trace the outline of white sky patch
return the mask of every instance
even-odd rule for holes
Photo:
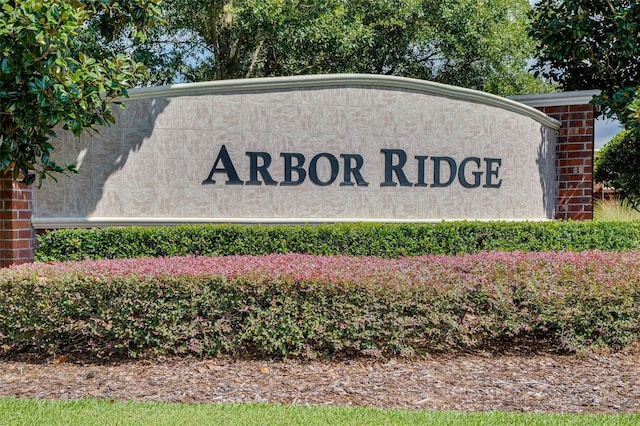
[[[622,130],[622,127],[618,121],[603,117],[596,119],[594,125],[594,145],[595,149],[599,149],[603,147],[612,137]]]

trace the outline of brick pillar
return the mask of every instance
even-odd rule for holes
[[[5,173],[0,176],[0,199],[1,203],[0,218],[1,225],[0,234],[0,267],[30,262],[34,260],[35,233],[31,225],[31,218],[33,207],[32,199],[33,189],[12,180],[9,173]]]
[[[578,105],[548,106],[537,107],[544,113],[562,122],[556,146],[556,164],[558,184],[558,199],[556,203],[556,219],[568,219],[581,220],[593,218],[593,183],[594,137],[594,107],[588,103]]]

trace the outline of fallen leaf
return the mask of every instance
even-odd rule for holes
[[[58,357],[55,357],[53,360],[53,364],[58,364],[65,363],[68,359],[68,355],[62,355]]]

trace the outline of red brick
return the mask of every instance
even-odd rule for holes
[[[567,121],[578,120],[586,120],[588,117],[589,112],[578,111],[580,112],[570,112],[567,116]]]
[[[579,142],[592,143],[593,141],[593,136],[591,135],[569,135],[568,138],[568,143],[575,143]]]
[[[581,197],[585,195],[585,193],[584,189],[563,189],[558,192],[559,197]]]
[[[562,145],[562,151],[585,151],[586,147],[584,143],[575,143],[569,142]]]
[[[577,173],[578,169],[577,167],[559,167],[558,170],[559,175],[571,174],[572,173]]]
[[[575,167],[583,166],[588,166],[592,165],[590,159],[586,158],[567,158],[565,159],[561,159],[558,164],[562,167],[569,167],[573,166]]]
[[[561,181],[587,181],[584,174],[576,173],[572,174],[561,174],[558,176],[558,180]]]
[[[0,198],[4,199],[2,200],[13,199],[15,193],[16,192],[11,189],[4,189],[0,190]],[[0,183],[1,185],[2,181],[0,178]]]
[[[583,127],[572,127],[570,128],[569,129],[569,135],[591,135],[591,132],[586,129]]]
[[[12,220],[16,217],[14,217],[14,213],[16,213],[15,216],[17,216],[17,213],[10,210],[2,210],[4,211],[0,211],[0,220]]]
[[[591,197],[566,197],[558,200],[558,206],[564,206],[564,210],[566,211],[567,210],[567,206],[572,205],[578,205],[582,206],[590,204],[590,201],[586,203],[583,203],[582,200],[587,199],[591,200]]]
[[[31,230],[32,228],[30,220],[13,220],[4,228],[6,229],[19,230]]]
[[[8,229],[0,229],[0,240],[29,239],[33,237],[33,230],[31,226],[27,228],[17,228],[13,227]]]
[[[549,106],[547,107],[542,107],[541,109],[544,113],[548,115],[562,113],[570,111],[569,110],[568,106]]]
[[[569,107],[569,111],[572,112],[581,111],[585,111],[590,112],[588,111],[593,111],[594,109],[593,105],[587,104],[583,104],[581,105],[570,105]]]
[[[19,231],[15,231],[10,229],[8,230],[4,229],[0,229],[0,240],[4,240],[9,239],[18,238],[18,235]]]
[[[33,243],[33,241],[35,237],[35,235],[32,227],[30,225],[28,229],[21,229],[17,230],[18,232],[18,238],[25,239],[31,239]]]
[[[587,150],[583,150],[581,151],[568,151],[564,152],[565,156],[565,158],[574,158],[572,159],[579,158],[584,159],[590,161],[591,157],[591,151]]]
[[[575,166],[565,167],[561,164],[559,168],[558,166],[558,172],[560,176],[565,175],[580,174],[578,175],[585,176],[585,179],[589,179],[586,175],[590,174],[590,166]]]
[[[25,240],[21,239],[15,239],[11,240],[0,240],[1,245],[6,248],[17,249],[26,249],[31,248],[33,247],[32,240],[30,239]]]
[[[4,173],[4,178],[0,178],[0,199],[2,200],[0,214],[0,266],[6,266],[17,263],[25,263],[33,260],[33,250],[35,243],[35,235],[31,226],[30,219],[32,215],[32,199],[33,193],[32,189],[7,178],[8,174]]]
[[[566,181],[562,182],[566,185],[566,188],[582,188],[591,190],[592,188],[592,181],[590,180],[588,181],[583,181],[585,182],[579,181]]]
[[[585,196],[581,197],[575,196],[567,200],[567,204],[572,205],[580,205],[584,207],[592,204],[592,197]]]
[[[12,191],[12,195],[6,199],[17,200],[23,200],[30,201],[32,197],[32,191],[26,190],[17,189],[13,189]]]
[[[585,213],[573,213],[569,215],[569,219],[576,220],[588,220],[593,219],[593,215],[592,212],[587,212]]]
[[[573,194],[569,196],[558,197],[558,204],[560,205],[564,205],[574,203],[572,200],[576,199],[580,199],[585,197],[585,195],[581,194]]]
[[[12,200],[10,204],[10,208],[17,210],[25,210],[30,209],[31,205],[32,204],[28,201],[24,200]]]
[[[587,211],[586,206],[585,204],[570,204],[566,203],[567,211],[572,212],[583,212]]]

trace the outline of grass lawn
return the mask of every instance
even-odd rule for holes
[[[385,410],[365,408],[287,406],[268,404],[178,404],[143,402],[113,402],[108,400],[90,399],[71,401],[51,401],[8,398],[0,398],[0,425],[192,425],[360,425],[633,425],[640,424],[640,414],[630,415],[589,415],[505,413],[497,412],[468,414],[453,412],[439,412],[415,410]]]

